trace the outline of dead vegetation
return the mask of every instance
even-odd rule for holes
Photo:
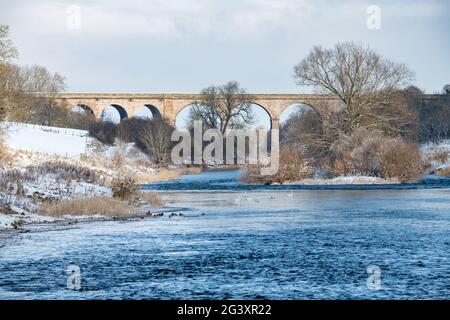
[[[126,176],[116,178],[112,180],[111,187],[113,195],[114,198],[118,198],[122,200],[127,200],[131,198],[132,196],[136,196],[138,192],[139,187],[138,189],[137,181],[136,177],[130,175],[126,175]]]
[[[431,155],[429,155],[429,160],[431,161],[435,161],[439,163],[444,164],[449,160],[450,155],[448,150],[438,150],[434,152],[433,151]]]
[[[142,192],[141,194],[141,197],[149,204],[153,206],[160,207],[164,205],[164,203],[158,193],[150,191],[146,192]]]
[[[439,168],[436,170],[436,175],[444,177],[450,177],[450,165],[449,167]]]
[[[61,217],[66,215],[83,216],[90,216],[99,215],[109,217],[116,217],[130,216],[138,213],[137,208],[128,204],[129,203],[105,196],[100,197],[84,198],[78,198],[51,203],[46,203],[43,205],[41,213],[47,215],[54,217]]]
[[[139,177],[139,181],[144,181],[147,183],[149,183],[161,181],[174,179],[178,178],[181,174],[180,170],[175,170],[161,169],[154,173],[155,174],[150,174],[146,176],[141,176]]]
[[[12,160],[11,155],[7,147],[4,143],[4,134],[1,128],[0,129],[0,169],[4,163],[7,163],[11,161]]]

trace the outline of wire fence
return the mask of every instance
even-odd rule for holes
[[[86,137],[89,135],[87,130],[83,130],[66,128],[52,127],[33,124],[27,123],[5,122],[3,122],[1,126],[1,127],[6,128],[16,127],[17,128],[31,128],[35,130],[41,130],[45,132],[64,135],[69,136]]]

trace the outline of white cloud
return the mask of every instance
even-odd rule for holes
[[[357,21],[365,18],[366,8],[372,1],[348,1],[344,2],[300,0],[236,0],[222,1],[200,0],[120,0],[116,1],[96,0],[92,1],[78,2],[81,12],[81,32],[91,35],[143,35],[155,38],[175,38],[187,35],[192,36],[211,35],[238,38],[253,36],[263,37],[264,35],[285,30],[290,32],[301,29],[307,21],[308,28],[323,29],[325,24],[338,20]],[[74,3],[67,1],[43,0],[23,5],[18,8],[27,20],[22,23],[40,27],[38,31],[45,33],[60,33],[71,32],[65,28],[68,17],[67,8]],[[404,1],[383,2],[380,6],[382,10],[383,18],[410,18],[431,17],[442,12],[444,7],[442,2],[421,0],[410,2],[406,5]]]
[[[292,66],[300,60],[313,45],[333,46],[337,41],[355,40],[371,46],[383,54],[409,65],[416,71],[423,87],[442,87],[446,75],[439,73],[448,60],[448,42],[443,41],[450,24],[444,19],[449,13],[449,0],[414,0],[410,1],[392,0],[208,0],[27,0],[0,1],[0,21],[11,25],[11,34],[19,49],[22,63],[38,63],[65,74],[71,84],[76,84],[69,90],[138,90],[142,91],[179,90],[195,91],[208,84],[233,79],[240,80],[250,91],[297,91],[292,79]],[[382,30],[372,32],[366,28],[367,7],[373,3],[381,7]],[[81,7],[81,30],[67,28],[67,7],[74,4]],[[433,53],[433,59],[429,59],[429,51]]]

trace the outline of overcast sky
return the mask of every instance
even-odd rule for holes
[[[221,84],[229,80],[238,80],[249,92],[308,92],[306,88],[296,87],[293,77],[293,66],[301,60],[314,45],[332,46],[339,41],[355,40],[367,44],[394,61],[403,62],[416,72],[416,85],[430,92],[440,91],[445,83],[450,83],[450,1],[444,0],[389,1],[281,0],[95,0],[72,1],[40,0],[0,0],[0,23],[11,25],[11,36],[20,51],[19,63],[43,65],[66,76],[70,92],[196,92],[211,84]],[[368,29],[368,5],[377,5],[381,10],[381,29]],[[78,9],[80,13],[79,25],[77,15]]]

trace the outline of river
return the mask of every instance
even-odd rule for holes
[[[0,238],[0,299],[450,299],[450,179],[430,179],[414,185],[386,186],[247,186],[238,184],[238,171],[225,172],[208,172],[193,176],[184,176],[178,180],[144,186],[158,191],[166,204],[177,216],[128,221],[82,223],[71,226],[31,226],[30,232],[9,234]],[[67,285],[67,269],[71,264],[80,267],[81,290],[68,290]]]

